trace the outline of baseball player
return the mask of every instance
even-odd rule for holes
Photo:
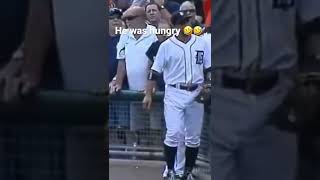
[[[175,172],[178,176],[183,174],[185,163],[185,158],[184,153],[185,155],[185,149],[184,140],[183,138],[180,142],[180,145],[178,147],[175,162],[175,167],[174,165]],[[206,41],[207,45],[208,45],[208,49],[211,49],[211,35],[210,31],[206,32],[198,37]],[[164,168],[163,177],[167,177],[168,175],[168,170],[167,166]]]
[[[297,64],[297,47],[296,26],[302,27],[318,18],[320,14],[319,8],[320,0],[251,0],[223,1],[213,0],[213,32],[215,39],[213,55],[214,61],[214,76],[215,86],[213,90],[214,96],[212,112],[214,116],[210,128],[210,141],[212,153],[211,166],[212,179],[219,180],[296,180],[297,152],[296,135],[279,129],[272,122],[279,121],[286,121],[286,116],[275,116],[274,112],[279,108],[289,91],[293,87],[292,74]]]
[[[192,170],[195,164],[200,144],[200,139],[204,110],[203,104],[198,103],[195,100],[202,90],[206,77],[212,77],[203,75],[210,72],[211,65],[210,50],[203,39],[191,34],[191,36],[183,34],[183,28],[189,24],[190,18],[183,15],[183,13],[177,13],[172,16],[171,21],[174,27],[182,30],[178,36],[174,36],[165,41],[161,44],[150,73],[145,96],[143,102],[145,108],[150,109],[152,102],[152,90],[155,82],[163,71],[164,80],[166,85],[165,89],[164,106],[164,113],[167,131],[164,143],[165,156],[168,168],[168,179],[172,180],[177,179],[192,179]],[[184,173],[182,177],[175,175],[174,168],[174,164],[177,150],[181,137],[185,137],[185,143],[186,147],[185,154],[186,159]]]
[[[184,139],[182,139],[179,143],[181,144],[178,146],[177,153],[175,161],[174,169],[177,176],[183,176],[184,171],[185,157],[184,159],[185,150]],[[171,37],[163,33],[163,35],[161,35],[157,36],[159,40],[155,42],[151,45],[146,53],[147,57],[148,56],[150,64],[150,70],[158,51],[160,46],[162,42]],[[162,76],[161,78],[158,78],[157,83],[158,88],[157,89],[161,91],[164,91],[164,84]],[[159,29],[170,29],[171,27],[168,23],[162,22],[160,22],[158,26]],[[163,178],[167,178],[168,176],[168,169],[166,165],[163,172]]]

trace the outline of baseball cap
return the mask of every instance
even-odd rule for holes
[[[121,9],[115,8],[110,8],[109,13],[109,17],[111,17],[115,16],[119,18],[121,18],[122,14],[123,14]]]
[[[171,18],[171,21],[172,25],[181,25],[185,24],[189,21],[190,17],[191,16],[187,16],[184,12],[180,11],[175,13],[174,13]]]

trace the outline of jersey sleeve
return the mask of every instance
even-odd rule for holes
[[[307,23],[315,19],[320,17],[320,13],[319,9],[320,5],[320,1],[318,0],[299,0],[298,3],[298,15],[299,19],[302,24]]]
[[[211,67],[211,51],[210,44],[207,42],[205,42],[206,46],[205,44],[204,53],[204,68],[207,69]]]
[[[151,45],[146,52],[146,56],[147,56],[149,60],[153,62],[154,60],[154,56],[156,55],[154,51],[154,43],[152,44]]]
[[[165,66],[165,59],[166,55],[165,50],[165,46],[162,45],[164,44],[161,44],[158,51],[153,64],[151,68],[153,70],[159,72],[157,73],[162,73]]]
[[[147,49],[146,55],[151,62],[153,63],[156,55],[157,55],[158,50],[160,45],[160,42],[159,41],[155,41],[157,42],[152,43],[148,50]]]
[[[116,48],[117,50],[117,54],[116,58],[119,59],[124,59],[126,58],[125,49],[126,39],[127,39],[125,34],[121,34],[119,41],[117,44]]]

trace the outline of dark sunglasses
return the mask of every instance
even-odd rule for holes
[[[126,17],[125,20],[129,20],[130,21],[138,17],[139,16],[128,16],[130,17]]]

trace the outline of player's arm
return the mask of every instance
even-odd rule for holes
[[[204,54],[204,78],[207,85],[209,82],[211,86],[211,80],[212,78],[211,79],[212,75],[211,77],[212,73],[211,75],[212,70],[211,65],[211,48],[208,47],[210,47],[209,44],[206,47],[205,45]]]
[[[158,52],[157,53],[156,57],[149,73],[147,84],[145,90],[145,96],[143,100],[143,108],[147,109],[148,111],[151,107],[153,90],[157,81],[161,76],[161,74],[163,70],[165,62],[165,50],[163,46],[161,45]]]
[[[146,52],[146,56],[147,56],[149,60],[148,63],[148,67],[149,75],[150,77],[150,72],[152,71],[151,69],[153,65],[155,56],[156,56],[158,47],[157,48],[157,44],[154,42],[149,48]],[[152,93],[154,93],[156,89],[156,85],[157,85],[156,81],[152,81],[154,82],[147,83],[147,85],[145,89],[147,92],[147,89],[152,89]]]
[[[151,69],[149,75],[147,83],[145,90],[146,97],[147,96],[152,96],[152,95],[155,91],[156,83],[161,76],[161,73],[158,72]]]
[[[53,25],[51,19],[52,14],[51,7],[51,0],[45,0],[41,1],[35,0],[31,0],[29,3],[29,14],[27,22],[25,39],[24,46],[24,57],[25,55],[24,69],[29,73],[34,73],[38,75],[42,74],[42,67],[46,59],[47,53],[53,39]]]

